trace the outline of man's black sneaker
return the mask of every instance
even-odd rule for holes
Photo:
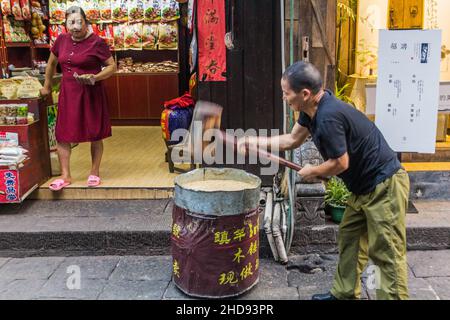
[[[317,294],[312,296],[312,300],[339,300],[329,292],[325,294]]]

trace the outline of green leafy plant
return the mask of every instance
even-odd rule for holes
[[[325,198],[325,202],[327,205],[334,206],[344,207],[347,205],[347,201],[351,194],[342,180],[336,177],[332,177],[328,183],[326,189]]]
[[[372,72],[377,62],[378,57],[376,53],[376,47],[372,45],[367,44],[365,39],[360,39],[358,46],[358,50],[355,52],[360,65],[359,75],[362,76],[371,75]],[[369,68],[369,73],[368,71]]]
[[[353,100],[346,94],[346,91],[350,85],[349,83],[346,84],[342,87],[340,89],[336,80],[335,85],[335,94],[336,98],[337,98],[344,102],[353,105],[351,106],[355,106],[355,104]]]

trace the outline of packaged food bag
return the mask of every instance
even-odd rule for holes
[[[31,20],[31,10],[29,0],[20,0],[20,4],[22,12],[22,16],[24,20]]]
[[[140,50],[142,50],[142,30],[143,24],[141,23],[137,23],[135,24],[131,24],[126,27],[125,36],[125,49]]]
[[[159,50],[177,50],[178,48],[178,23],[175,21],[171,22],[161,22],[159,25],[159,31],[158,44]]]
[[[144,24],[143,29],[143,34],[142,39],[143,37],[143,46],[142,44],[143,49],[148,50],[157,50],[158,37],[159,27],[158,23],[151,23],[147,24]]]
[[[144,20],[144,4],[142,0],[129,0],[128,3],[128,20],[130,23],[143,22]]]
[[[109,0],[99,0],[100,20],[103,23],[110,23],[112,22],[112,18],[111,1]]]
[[[23,18],[22,11],[20,5],[20,0],[11,0],[11,6],[12,14],[15,20],[19,21],[24,19]]]
[[[12,12],[10,0],[1,0],[1,11],[3,16],[8,16],[12,14]]]
[[[82,4],[81,6],[84,10],[85,11],[87,20],[91,23],[96,23],[100,22],[100,15],[99,4],[98,0],[82,0]]]
[[[157,22],[161,21],[161,0],[144,0],[144,21],[147,22]]]
[[[112,16],[113,22],[118,23],[123,23],[128,21],[128,0],[111,0],[112,10]]]
[[[180,14],[179,3],[175,0],[160,0],[162,1],[161,6],[162,7],[161,16],[162,21],[171,21],[176,20],[180,18]]]
[[[120,25],[115,25],[113,26],[114,42],[114,48],[116,51],[120,51],[125,49],[125,26],[118,24]]]
[[[65,1],[57,0],[49,0],[50,24],[64,24],[65,22],[66,3]]]

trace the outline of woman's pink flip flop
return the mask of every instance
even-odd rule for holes
[[[91,174],[88,178],[87,185],[90,187],[95,187],[100,185],[101,181],[101,180],[98,176],[92,175]]]
[[[70,182],[66,182],[65,180],[61,179],[56,179],[49,185],[49,189],[53,191],[59,191],[63,189],[65,187],[71,184]]]

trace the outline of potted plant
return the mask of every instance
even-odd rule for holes
[[[328,183],[326,188],[325,199],[325,204],[329,207],[333,221],[337,223],[341,222],[345,209],[346,209],[347,201],[351,193],[349,191],[342,180],[334,176]]]

